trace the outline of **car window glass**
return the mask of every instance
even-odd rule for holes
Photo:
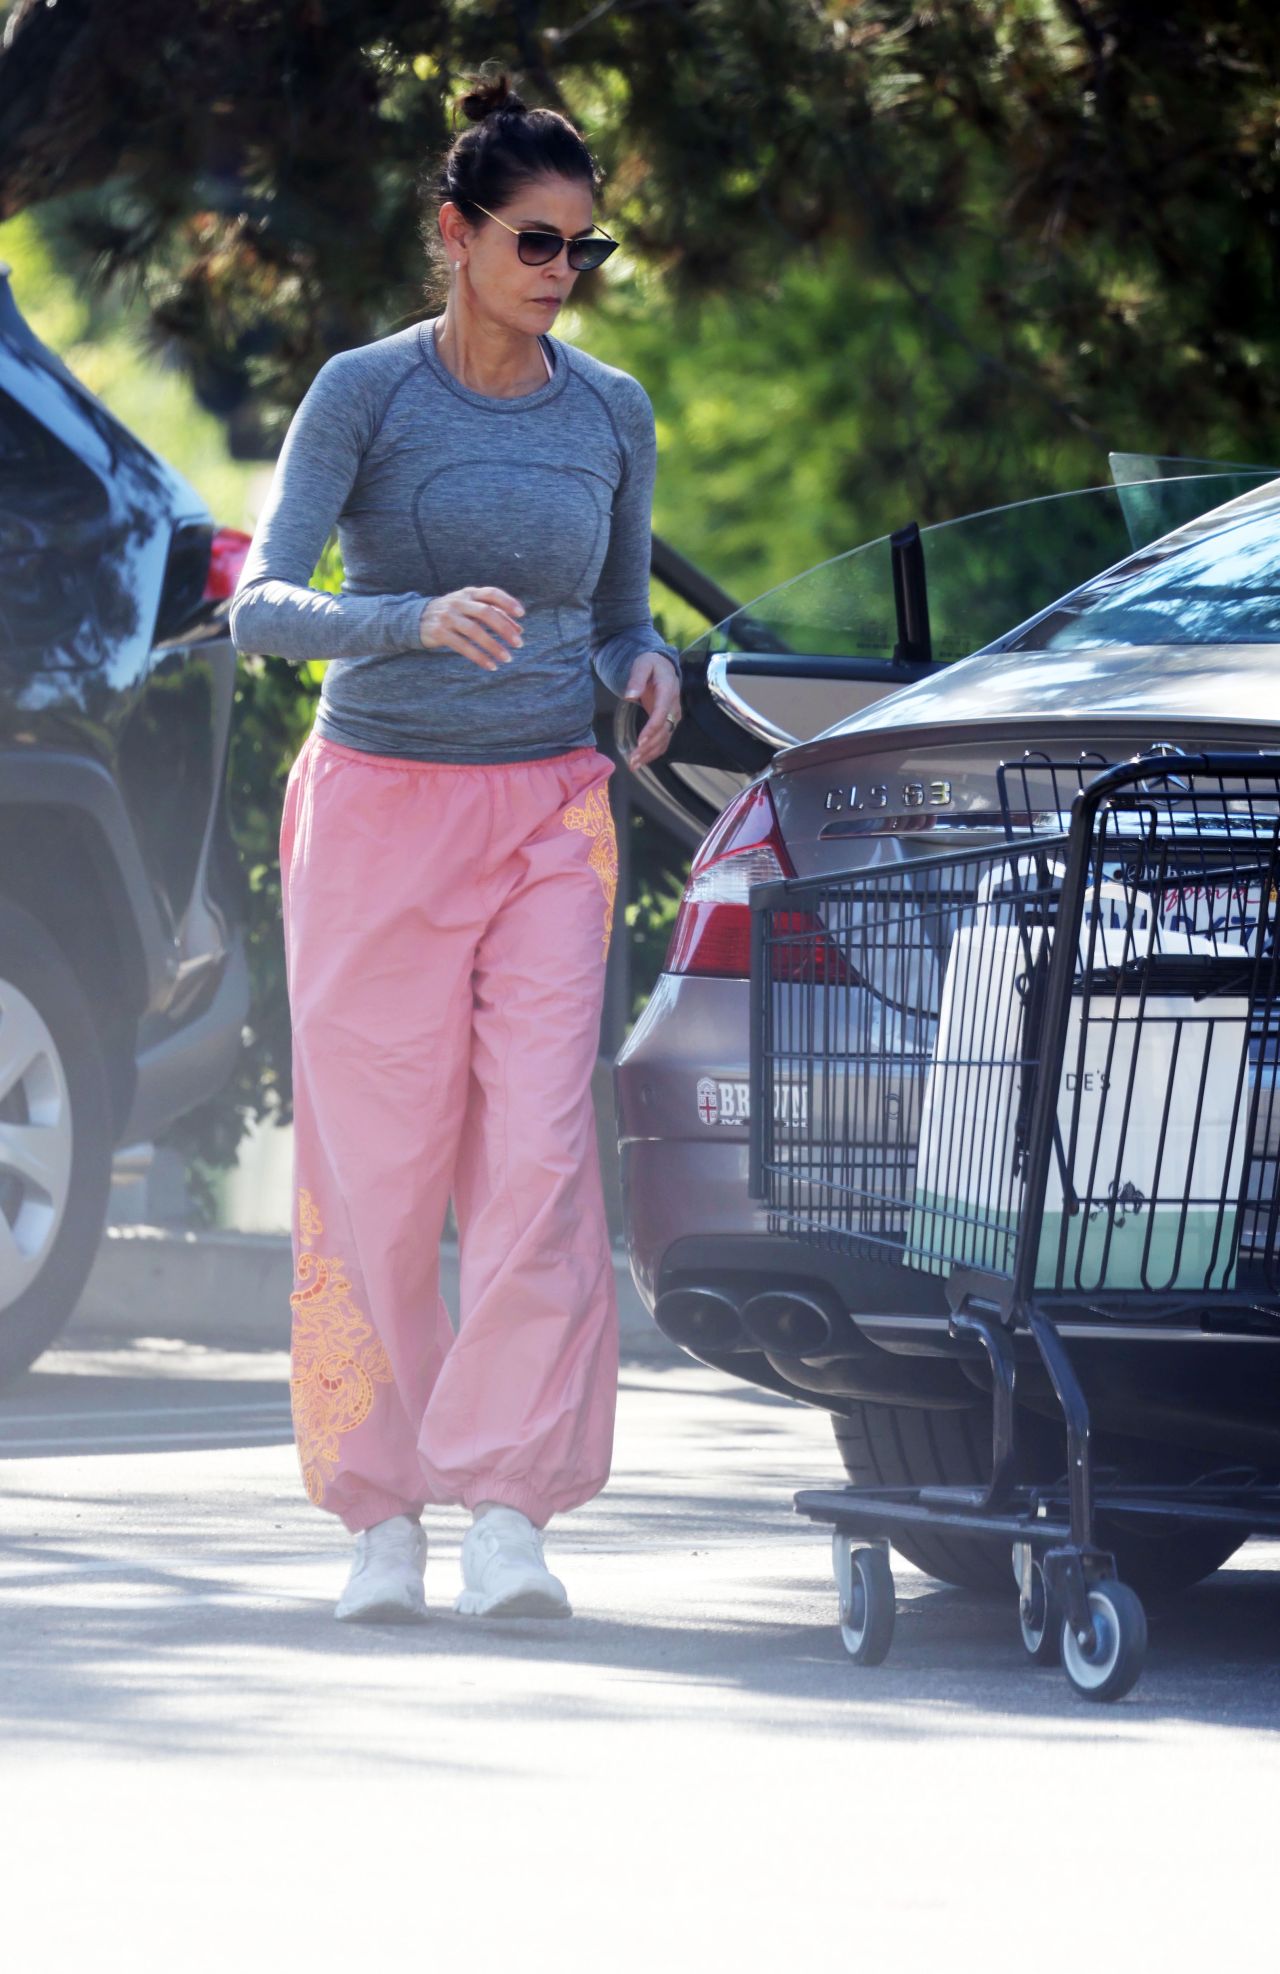
[[[33,528],[55,521],[61,526],[90,524],[105,515],[109,505],[100,483],[89,467],[12,397],[0,393],[0,507],[11,514],[19,514]]]
[[[1061,494],[993,509],[921,530],[933,658],[942,663],[968,655],[1001,637],[1105,569],[1210,510],[1274,478],[1270,471],[1245,470],[1193,475]],[[700,636],[687,650],[687,657],[722,652],[766,652],[802,660],[815,655],[892,660],[897,639],[891,546],[888,535],[822,564],[760,596]]]
[[[11,420],[6,416],[4,404],[0,401],[0,475],[10,472],[22,455],[23,448],[18,434]]]
[[[1007,645],[1008,649],[1060,650],[1120,645],[1280,642],[1280,515],[1271,510],[1195,541],[1173,554],[1143,558],[1088,584]]]
[[[104,529],[110,513],[106,491],[91,470],[12,397],[0,393],[0,631],[9,660],[18,652],[56,653],[78,637],[90,611],[95,584],[107,574]]]

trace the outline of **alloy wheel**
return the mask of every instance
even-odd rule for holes
[[[72,1154],[71,1104],[61,1057],[53,1035],[36,1006],[13,983],[0,977],[0,1312],[10,1307],[35,1282],[53,1246],[65,1213],[71,1180]]]

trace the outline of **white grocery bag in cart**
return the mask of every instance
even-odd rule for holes
[[[1249,1012],[1244,996],[1120,995],[1099,984],[1089,1002],[1083,1059],[1079,1056],[1084,996],[1073,996],[1062,1060],[1058,1115],[1064,1158],[1076,1123],[1071,1189],[1085,1204],[1067,1213],[1060,1157],[1051,1156],[1035,1279],[1037,1287],[1089,1290],[1231,1288],[1236,1202],[1241,1191],[1249,1102],[1247,1063]],[[1022,1067],[1024,1013],[1033,967],[1047,937],[1043,928],[983,923],[958,929],[951,942],[934,1047],[923,1096],[912,1218],[904,1258],[910,1266],[945,1275],[958,1266],[1012,1275],[1023,1180],[1015,1155],[1020,1101],[1024,1134],[1031,1110]],[[1094,965],[1118,962],[1146,929],[1132,908],[1109,929],[1095,900]],[[1154,947],[1185,957],[1239,953],[1188,932],[1159,937]],[[1066,1218],[1066,1240],[1059,1279],[1059,1243]]]

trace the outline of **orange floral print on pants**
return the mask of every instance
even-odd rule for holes
[[[291,1398],[296,1441],[306,1493],[315,1506],[323,1504],[326,1483],[339,1465],[339,1436],[361,1425],[372,1409],[375,1384],[392,1382],[392,1369],[386,1353],[366,1317],[351,1299],[351,1286],[339,1257],[324,1257],[312,1251],[312,1244],[323,1232],[323,1223],[310,1192],[299,1190],[299,1250],[296,1287],[290,1298],[293,1312]]]
[[[617,841],[610,804],[603,786],[587,789],[584,799],[567,808],[562,819],[565,826],[585,833],[592,840],[588,861],[600,880],[605,895],[605,915],[602,951],[607,956],[613,921],[618,875]]]

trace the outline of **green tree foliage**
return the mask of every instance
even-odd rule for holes
[[[527,0],[509,7],[396,0],[84,0],[12,0],[0,60],[0,217],[56,198],[68,243],[89,278],[131,280],[145,298],[157,340],[181,350],[204,401],[227,417],[239,450],[270,450],[282,421],[325,355],[411,319],[421,306],[418,178],[447,145],[460,79],[489,57],[514,64],[530,99],[564,109],[584,127],[607,172],[604,212],[640,264],[658,274],[676,335],[704,297],[757,296],[777,304],[789,265],[807,248],[834,246],[875,297],[887,282],[929,343],[954,346],[976,426],[986,406],[1013,404],[1095,444],[1116,391],[1183,448],[1205,452],[1224,423],[1273,449],[1279,375],[1273,353],[1280,159],[1275,140],[1280,19],[1267,1],[968,0],[967,5],[915,7],[884,0]],[[911,339],[893,354],[898,384],[910,376]]]
[[[639,369],[664,420],[666,529],[727,584],[769,580],[881,526],[887,507],[934,518],[1026,489],[1093,480],[1107,445],[1271,459],[1280,445],[1275,303],[1280,211],[1280,15],[1260,0],[1175,0],[1160,7],[1081,0],[980,0],[938,8],[871,0],[528,0],[510,7],[380,0],[59,0],[11,0],[0,58],[0,218],[39,203],[66,265],[84,286],[117,285],[138,298],[154,344],[184,364],[241,456],[270,457],[293,407],[325,356],[424,313],[420,191],[450,140],[461,83],[487,59],[512,64],[529,100],[562,108],[582,125],[606,172],[601,215],[625,243],[604,277],[576,284],[573,334]]]

